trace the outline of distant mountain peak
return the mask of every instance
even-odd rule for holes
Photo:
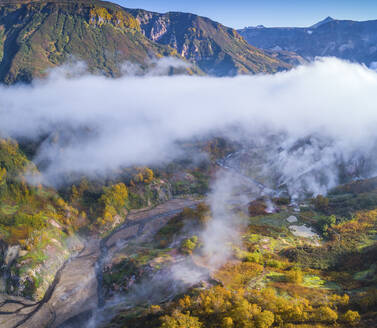
[[[322,25],[335,20],[335,18],[334,20],[333,18],[329,16],[327,17],[323,20],[309,27],[312,28],[317,28]]]

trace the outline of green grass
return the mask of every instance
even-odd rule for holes
[[[305,275],[303,279],[303,281],[302,285],[306,287],[315,288],[320,288],[325,286],[326,283],[327,282],[320,277],[315,275]]]
[[[5,205],[1,205],[0,208],[1,212],[5,215],[12,215],[16,213],[19,207],[18,205],[14,205],[14,206],[3,204]]]
[[[359,281],[368,280],[372,278],[375,277],[377,268],[377,265],[375,264],[373,264],[366,270],[355,273],[353,278],[356,280],[361,280]]]

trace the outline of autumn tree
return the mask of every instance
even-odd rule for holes
[[[135,183],[143,183],[148,184],[152,182],[154,178],[154,174],[152,170],[151,169],[146,167],[146,168],[137,169],[140,171],[133,177],[132,182]]]
[[[257,315],[256,316],[256,327],[259,328],[268,328],[272,326],[275,320],[274,319],[274,314],[270,311],[265,310]]]
[[[144,178],[144,182],[146,183],[150,183],[152,182],[154,178],[154,174],[152,170],[148,168],[145,168],[143,174]]]
[[[103,193],[100,199],[100,203],[102,204],[103,208],[102,219],[101,217],[97,219],[97,224],[101,224],[112,223],[114,216],[118,214],[126,205],[128,198],[128,190],[124,183],[121,183],[108,187],[103,188]]]
[[[288,282],[290,282],[298,284],[302,283],[303,279],[303,276],[301,270],[296,269],[288,271],[285,275],[285,277]]]
[[[358,312],[356,311],[349,310],[343,315],[342,320],[342,321],[352,326],[357,325],[360,320],[360,316]]]
[[[315,319],[319,322],[332,323],[336,322],[338,318],[338,315],[336,311],[332,309],[328,306],[321,306],[317,309],[316,310],[315,315]]]
[[[233,319],[230,317],[224,317],[221,324],[221,328],[233,328],[234,326]]]
[[[100,199],[101,202],[107,207],[107,206],[115,208],[117,210],[119,210],[125,206],[128,198],[128,192],[127,188],[124,183],[120,183],[106,188],[104,188],[104,192]]]
[[[172,315],[171,316],[167,315],[162,317],[161,320],[161,328],[201,328],[203,327],[198,318],[192,316],[188,313],[184,314],[179,311],[174,311]]]

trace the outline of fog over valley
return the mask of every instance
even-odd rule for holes
[[[328,18],[308,27],[267,27],[260,25],[237,30],[211,19],[240,10],[234,3],[203,2],[198,9],[214,13],[208,17],[186,12],[169,11],[162,13],[123,7],[124,3],[95,0],[0,0],[0,328],[377,328],[377,68],[377,20],[357,21]],[[279,10],[271,16],[272,3],[247,3],[256,17],[312,19],[332,8],[324,17],[346,15],[342,4],[333,5],[290,0],[278,3]],[[372,2],[349,4],[353,16],[372,12]],[[173,8],[177,5],[168,1],[153,1],[153,8]],[[236,26],[250,14],[246,11],[235,18]]]
[[[377,120],[376,104],[372,101],[377,83],[377,73],[359,64],[354,64],[329,57],[289,71],[271,75],[241,76],[230,78],[220,78],[185,76],[161,76],[154,74],[143,76],[129,76],[113,80],[99,76],[88,75],[71,76],[75,68],[69,67],[52,71],[48,79],[33,82],[30,86],[1,87],[0,91],[1,121],[0,128],[4,137],[37,139],[44,137],[35,155],[35,163],[49,163],[42,167],[44,184],[60,185],[62,175],[72,172],[94,175],[108,173],[122,167],[133,165],[157,165],[163,161],[171,160],[184,155],[177,142],[217,134],[242,143],[266,144],[270,136],[275,136],[276,148],[280,147],[278,164],[274,163],[274,170],[280,171],[287,179],[312,168],[318,171],[331,169],[333,177],[328,177],[329,186],[334,187],[337,181],[336,166],[342,161],[372,160],[377,134],[375,127]],[[373,175],[375,168],[371,162],[367,168],[361,168],[361,175]],[[313,139],[309,144],[304,142],[300,147],[300,152],[289,149],[306,138]],[[319,192],[313,180],[313,192]],[[271,160],[266,157],[266,165]]]

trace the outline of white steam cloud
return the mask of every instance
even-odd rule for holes
[[[294,176],[305,176],[305,185],[312,185],[313,174],[310,178],[304,173],[310,168],[324,167],[333,169],[339,161],[354,161],[356,156],[369,158],[374,151],[377,139],[377,103],[374,99],[377,88],[377,73],[363,66],[334,59],[321,59],[312,64],[301,66],[291,71],[270,75],[244,76],[224,78],[181,76],[138,76],[110,79],[98,76],[84,75],[67,77],[65,70],[54,71],[47,80],[37,81],[30,86],[0,87],[0,130],[3,136],[37,138],[52,132],[59,132],[42,144],[35,159],[36,163],[46,163],[44,171],[45,183],[54,184],[65,174],[72,172],[91,174],[105,173],[123,166],[138,164],[155,164],[179,155],[176,141],[204,135],[210,132],[227,131],[234,138],[254,141],[269,135],[284,136],[279,146],[269,151],[279,160],[269,166],[275,170],[281,170],[280,182],[295,187],[298,183]],[[311,147],[312,141],[299,149],[293,148],[297,141],[308,137],[324,141]],[[335,173],[331,173],[331,177],[326,177],[327,185],[334,185],[337,180]],[[315,193],[322,191],[321,184],[314,184]]]

